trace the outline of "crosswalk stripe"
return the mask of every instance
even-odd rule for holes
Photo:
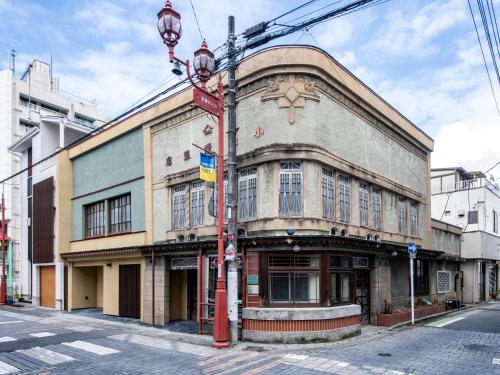
[[[132,334],[123,334],[119,335],[110,336],[110,338],[118,340],[130,342],[150,347],[158,348],[163,349],[172,349],[172,343],[169,341],[157,338],[147,336]]]
[[[0,324],[8,324],[16,323],[20,323],[24,322],[20,320],[16,320],[14,321],[4,321],[0,322]]]
[[[94,344],[83,341],[75,341],[73,342],[63,343],[63,346],[64,345],[79,349],[96,354],[101,355],[107,355],[111,354],[118,353],[121,351]]]
[[[17,339],[7,336],[3,336],[5,337],[0,337],[0,343],[5,342],[7,342],[16,341]]]
[[[9,374],[19,372],[20,370],[2,361],[0,361],[0,374]]]
[[[443,327],[449,324],[462,320],[466,318],[463,316],[458,316],[456,317],[452,317],[446,318],[432,322],[425,325],[427,326],[439,328]]]
[[[55,333],[47,332],[39,332],[37,333],[31,333],[30,336],[36,337],[38,338],[54,336],[56,335]]]
[[[33,348],[24,350],[16,350],[20,353],[49,364],[54,365],[75,360],[72,357],[52,351],[44,348],[38,347]]]

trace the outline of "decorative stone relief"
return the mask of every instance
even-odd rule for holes
[[[255,129],[254,136],[257,138],[259,138],[263,136],[264,134],[264,128],[260,127],[262,126],[257,126]]]
[[[288,108],[288,121],[292,126],[296,120],[296,108],[304,108],[306,100],[311,100],[319,102],[320,98],[315,89],[315,81],[302,75],[298,76],[294,75],[279,75],[274,82],[270,84],[260,101],[277,100],[279,108]]]
[[[170,156],[169,155],[166,159],[166,165],[167,167],[172,166],[172,157]]]
[[[203,132],[205,136],[212,134],[213,126],[209,124],[208,124],[204,127]]]
[[[189,150],[185,150],[187,151],[184,151],[184,160],[187,161],[191,159],[190,151]]]

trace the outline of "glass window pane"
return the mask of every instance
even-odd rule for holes
[[[290,303],[290,273],[276,273],[274,274],[270,274],[270,292],[271,302],[276,303]]]

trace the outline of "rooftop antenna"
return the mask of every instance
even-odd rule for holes
[[[12,71],[14,77],[15,75],[15,54],[16,52],[14,47],[12,47],[10,51],[10,66],[9,66],[11,71]]]

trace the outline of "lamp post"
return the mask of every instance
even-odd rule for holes
[[[203,40],[201,48],[194,53],[193,65],[201,85],[196,84],[191,76],[189,60],[182,60],[175,56],[174,49],[182,34],[181,18],[179,13],[172,9],[171,1],[167,0],[164,7],[158,14],[158,30],[169,51],[169,61],[174,64],[173,74],[182,75],[180,64],[184,65],[189,80],[194,87],[193,92],[193,97],[195,104],[218,118],[217,190],[218,216],[217,235],[218,251],[217,266],[218,272],[215,296],[215,311],[213,337],[213,345],[217,348],[226,348],[230,346],[228,325],[227,302],[227,295],[224,266],[224,242],[223,238],[224,232],[224,187],[223,177],[224,169],[223,165],[224,145],[224,102],[222,78],[219,73],[217,80],[217,96],[207,90],[206,84],[215,69],[215,62],[213,53],[208,49],[207,42]]]

